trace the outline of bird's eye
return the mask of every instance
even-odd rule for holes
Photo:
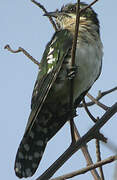
[[[73,8],[72,6],[70,9],[71,12],[74,12],[75,10],[74,6]]]

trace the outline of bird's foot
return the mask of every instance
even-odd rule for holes
[[[76,75],[78,71],[78,66],[75,65],[70,67],[67,69],[67,76],[68,80],[72,80]]]

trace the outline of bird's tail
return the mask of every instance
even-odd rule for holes
[[[24,178],[32,176],[35,172],[39,164],[45,149],[47,142],[47,137],[46,132],[47,134],[47,130],[46,128],[39,125],[39,123],[35,122],[31,130],[26,134],[24,134],[24,136],[19,146],[16,157],[15,164],[15,172],[16,174],[19,178],[26,177]]]
[[[42,109],[39,114],[30,131],[26,129],[26,133],[25,133],[23,138],[20,144],[16,155],[15,166],[15,172],[16,174],[19,178],[26,177],[24,178],[29,177],[33,175],[38,167],[45,149],[47,143],[59,130],[65,123],[69,118],[69,113],[67,113],[64,115],[62,115],[63,108],[60,109],[59,116],[55,113],[54,115],[46,108],[42,108]],[[29,120],[32,119],[32,113],[29,118]]]

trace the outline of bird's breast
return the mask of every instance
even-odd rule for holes
[[[90,88],[98,77],[100,73],[101,69],[102,59],[103,52],[102,54],[102,47],[101,42],[96,42],[98,43],[92,44],[94,45],[86,43],[77,45],[76,51],[75,64],[77,65],[78,69],[77,73],[74,79],[74,100],[77,98],[84,92]],[[69,66],[70,68],[71,62],[71,58],[67,58],[69,59],[65,60],[69,62],[63,66],[61,69],[57,79],[54,84],[52,88],[51,95],[58,101],[62,101],[60,102],[65,103],[69,102],[70,89],[70,85],[71,81],[67,79],[67,70]]]

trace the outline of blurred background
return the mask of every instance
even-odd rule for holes
[[[43,16],[42,10],[35,5],[29,0],[5,0],[0,2],[0,20],[1,24],[0,29],[0,116],[1,120],[0,131],[0,140],[1,144],[0,149],[0,163],[1,171],[0,175],[1,179],[17,180],[18,179],[15,175],[14,170],[14,164],[16,152],[24,132],[30,111],[30,104],[32,92],[39,68],[21,53],[13,54],[4,49],[5,44],[10,44],[15,51],[20,46],[27,50],[33,57],[40,61],[46,44],[51,38],[54,31],[52,26],[47,18]],[[116,19],[117,13],[116,14],[117,0],[109,1],[100,0],[93,7],[98,14],[101,28],[101,36],[104,47],[104,51],[103,66],[101,76],[92,88],[90,92],[92,95],[96,96],[99,90],[104,91],[112,88],[117,85],[117,61],[116,57],[117,49],[117,23]],[[48,144],[39,167],[34,176],[29,179],[33,180],[36,178],[48,168],[65,150],[69,145],[71,141],[70,132],[68,122]],[[85,167],[86,163],[81,151],[79,150],[56,173],[54,177]],[[117,129],[116,114],[101,130],[108,139],[107,140],[117,146]],[[81,135],[83,135],[91,128],[93,124],[86,113],[83,109],[78,109],[78,116],[75,121]],[[57,0],[55,1],[43,0],[38,1],[43,4],[48,11],[52,11],[60,7],[64,4],[71,2],[77,2],[74,0]],[[116,163],[111,163],[103,167],[106,180],[117,180],[114,176],[116,170],[117,172]],[[117,101],[117,91],[104,97],[101,101],[109,107]],[[102,159],[106,158],[116,153],[103,144],[101,144]],[[87,145],[94,161],[96,161],[95,152],[95,140],[93,140]],[[72,178],[74,180],[93,180],[91,173],[89,171],[88,173]],[[95,106],[90,108],[93,115],[101,117],[104,112],[100,107]],[[88,0],[85,3],[89,3],[92,1]]]

